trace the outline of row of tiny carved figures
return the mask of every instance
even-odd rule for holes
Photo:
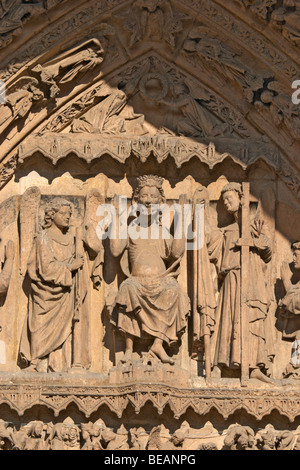
[[[155,426],[148,434],[143,427],[129,429],[128,432],[123,424],[116,432],[106,426],[102,419],[95,422],[77,424],[69,417],[62,422],[54,424],[41,421],[33,421],[18,428],[10,423],[0,420],[0,450],[105,450],[109,451],[122,450],[146,450],[150,451],[169,450],[251,450],[300,450],[300,430],[292,431],[286,430],[277,432],[272,425],[268,425],[256,432],[250,427],[237,424],[230,425],[220,436],[217,432],[211,432],[211,436],[206,433],[201,437],[198,430],[191,429],[186,422],[171,435],[164,425]],[[210,422],[204,427],[211,426]]]

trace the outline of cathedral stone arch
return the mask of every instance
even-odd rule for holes
[[[0,431],[4,448],[37,449],[180,449],[297,449],[299,438],[299,288],[300,178],[299,155],[300,105],[294,100],[295,84],[300,78],[299,43],[299,1],[145,0],[53,0],[41,1],[3,0],[0,5],[0,254],[2,269],[0,276]],[[142,231],[147,220],[158,237],[132,236]],[[136,212],[136,205],[160,207],[157,211]],[[181,215],[185,214],[185,236],[179,236]],[[168,237],[160,234],[169,216]]]

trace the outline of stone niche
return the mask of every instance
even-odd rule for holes
[[[13,242],[14,254],[7,290],[3,293],[1,311],[1,351],[0,378],[4,448],[37,449],[175,449],[179,450],[260,448],[295,448],[298,444],[299,381],[294,349],[295,333],[287,338],[289,331],[280,306],[286,295],[281,275],[284,262],[297,274],[293,261],[292,242],[297,240],[297,214],[299,203],[290,191],[285,189],[274,171],[262,160],[245,170],[228,156],[211,170],[196,157],[178,168],[171,156],[159,164],[151,153],[145,163],[132,154],[122,165],[107,155],[90,166],[74,155],[60,161],[55,167],[41,155],[28,157],[2,191],[3,199],[0,208],[3,215],[1,229],[3,273],[8,272],[9,260],[8,246]],[[144,189],[154,183],[161,187],[168,207],[181,202],[181,194],[186,196],[185,202],[193,203],[195,197],[206,196],[205,215],[206,237],[232,226],[232,214],[227,213],[221,192],[231,182],[250,185],[249,220],[264,220],[264,232],[272,245],[272,258],[262,265],[263,279],[269,292],[264,344],[268,346],[268,362],[259,369],[261,376],[251,375],[251,367],[247,380],[241,376],[241,366],[215,366],[216,344],[215,333],[221,321],[215,314],[221,306],[222,285],[209,243],[205,245],[205,251],[210,257],[202,268],[202,279],[195,267],[195,262],[206,262],[197,250],[186,250],[180,258],[180,271],[176,277],[175,292],[179,290],[191,301],[183,316],[183,331],[178,332],[178,341],[162,342],[166,356],[153,352],[153,332],[133,338],[133,351],[128,356],[124,331],[113,320],[117,299],[122,295],[120,287],[128,276],[121,256],[113,256],[109,238],[99,241],[95,230],[104,217],[97,214],[98,205],[114,203],[116,194],[126,197],[128,207],[140,183]],[[66,256],[69,240],[55,238],[59,249],[54,258],[48,253],[42,254],[44,240],[48,251],[51,242],[44,238],[50,229],[45,227],[45,220],[54,220],[50,209],[61,200],[71,212],[67,223],[72,247],[76,250],[76,236],[81,233],[84,264],[80,269],[81,279],[75,272],[60,293],[67,272],[46,272],[60,254],[59,267],[74,261],[74,254]],[[49,331],[33,319],[34,308],[41,307],[48,316],[59,294],[72,296],[70,324],[63,300],[58,300],[56,316],[63,312],[58,325],[49,315],[49,322],[54,322]],[[196,285],[212,286],[215,302],[208,318],[194,301],[202,292]],[[52,352],[50,346],[60,333],[51,338],[54,329],[66,329],[66,340]],[[76,309],[76,281],[84,286],[79,310],[80,320],[74,321]],[[30,356],[35,349],[43,348],[47,341],[50,349],[39,358]],[[149,321],[136,313],[140,327]],[[30,318],[40,330],[36,337]],[[153,314],[160,315],[152,298]],[[145,251],[153,258],[155,246]],[[251,327],[246,338],[251,348]],[[164,298],[161,308],[166,309],[168,298]],[[41,275],[53,277],[41,283]],[[206,359],[209,354],[211,363],[209,368]],[[83,229],[92,226],[82,237]]]
[[[177,0],[106,1],[54,0],[40,3],[15,1],[9,11],[1,1],[0,28],[0,78],[6,82],[6,99],[0,106],[0,449],[39,450],[298,450],[300,446],[300,226],[299,107],[290,105],[289,82],[299,71],[299,33],[294,27],[299,17],[298,2],[285,2],[281,9],[261,0],[245,7],[244,2]],[[289,55],[278,49],[283,40]]]

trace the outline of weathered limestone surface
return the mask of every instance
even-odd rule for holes
[[[300,106],[292,102],[292,83],[300,78],[300,1],[180,0],[51,0],[43,1],[1,0],[0,11],[0,103],[0,448],[7,450],[298,450],[300,443],[300,304],[300,130]]]

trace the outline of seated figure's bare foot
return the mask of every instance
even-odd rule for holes
[[[259,368],[254,368],[250,373],[250,379],[254,379],[259,380],[263,382],[273,384],[274,382],[271,378],[267,377]]]
[[[155,341],[150,350],[153,353],[160,359],[162,363],[168,363],[172,365],[174,365],[175,361],[168,356],[165,350],[162,345],[162,344],[156,342]]]

